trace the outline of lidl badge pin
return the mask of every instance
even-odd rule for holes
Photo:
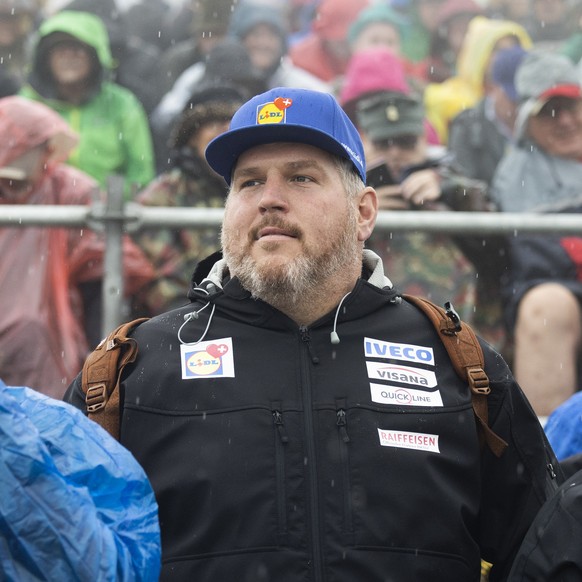
[[[195,344],[184,344],[180,345],[181,355],[182,379],[192,379],[226,377],[235,377],[232,338],[225,338],[221,339],[200,342]]]

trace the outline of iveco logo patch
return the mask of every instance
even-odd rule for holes
[[[387,342],[365,337],[364,340],[364,348],[366,357],[382,359],[394,359],[426,364],[430,365],[434,365],[434,356],[432,348],[428,347],[399,343]]]

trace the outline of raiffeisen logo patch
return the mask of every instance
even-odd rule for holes
[[[234,363],[232,342],[232,338],[222,338],[224,339],[212,340],[190,345],[185,343],[180,346],[181,354],[182,379],[188,379],[210,378],[221,377],[234,377]]]
[[[261,105],[257,109],[257,124],[270,124],[285,123],[286,111],[293,103],[292,99],[283,97],[277,97],[274,101]]]
[[[381,446],[416,450],[428,452],[440,453],[439,442],[439,435],[404,431],[386,430],[378,428],[378,433]]]

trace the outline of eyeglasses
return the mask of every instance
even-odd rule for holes
[[[395,147],[404,150],[414,150],[416,147],[418,142],[419,136],[415,135],[403,135],[381,140],[376,140],[373,142],[374,146],[378,149],[382,149],[386,150]]]
[[[554,97],[547,102],[540,110],[537,115],[537,117],[545,119],[558,118],[563,112],[576,113],[582,109],[582,99],[574,99],[566,97]]]

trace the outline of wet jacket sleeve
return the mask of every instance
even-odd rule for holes
[[[82,373],[79,373],[70,385],[64,395],[63,398],[64,401],[72,405],[82,411],[86,414],[86,410],[85,395],[82,389]]]
[[[157,506],[150,484],[145,474],[132,455],[97,425],[71,406],[49,398],[27,388],[8,387],[0,381],[0,553],[2,580],[133,581],[152,582],[159,579],[161,553]]]
[[[516,559],[509,578],[509,582],[527,582],[548,581],[575,582],[582,579],[582,554],[580,550],[580,538],[582,534],[582,471],[578,471],[562,484],[558,491],[544,506],[529,530]]]

